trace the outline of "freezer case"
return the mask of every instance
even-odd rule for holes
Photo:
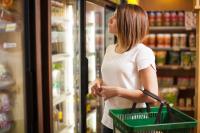
[[[26,82],[25,71],[25,43],[24,16],[24,1],[15,1],[11,0],[7,1],[5,0],[1,0],[0,3],[0,61],[0,132],[2,133],[6,132],[17,133],[22,133],[26,132],[26,106],[25,106],[28,102],[25,97],[26,90],[25,87]]]
[[[86,1],[86,54],[88,61],[88,73],[89,83],[88,81],[89,86],[97,77],[101,78],[101,66],[104,54],[104,7],[95,4],[90,2]],[[101,98],[96,98],[92,96],[90,91],[89,89],[87,96],[87,103],[86,107],[87,115],[87,132],[100,132],[101,122],[101,116],[102,112],[101,103]]]
[[[52,72],[51,78],[52,80],[51,87],[52,85],[52,104],[53,104],[51,109],[53,121],[53,131],[57,133],[57,132],[61,133],[62,132],[72,133],[79,132],[80,128],[79,121],[80,123],[79,116],[79,94],[80,96],[79,90],[80,86],[79,71],[80,62],[79,51],[79,47],[77,44],[79,43],[77,25],[77,14],[76,16],[77,8],[77,4],[75,0],[51,0],[51,44],[50,48],[51,50],[52,56],[51,60],[52,64],[51,68]]]

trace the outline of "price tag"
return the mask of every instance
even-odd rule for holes
[[[3,48],[7,49],[12,48],[16,48],[17,47],[16,43],[12,43],[4,42],[3,44]]]
[[[6,25],[6,32],[11,32],[16,30],[16,23],[10,23]]]

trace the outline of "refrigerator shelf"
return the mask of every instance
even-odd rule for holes
[[[67,96],[71,95],[73,93],[67,92],[69,93],[65,93],[55,97],[53,97],[53,106],[54,106],[63,102],[67,100]]]
[[[57,23],[58,21],[58,23],[62,22],[62,23],[66,22],[70,22],[71,21],[64,16],[52,16],[51,22],[53,23]]]
[[[69,93],[65,94],[67,93],[63,94],[59,96],[53,97],[53,106],[57,106],[56,105],[66,101],[67,100],[67,96],[71,95],[71,93]]]
[[[72,125],[65,125],[63,126],[59,129],[54,132],[57,133],[66,133],[70,131],[68,130],[72,130],[73,131],[74,126]]]
[[[62,53],[64,54],[58,54],[52,55],[52,62],[56,62],[65,60],[67,58],[71,56],[68,54]]]

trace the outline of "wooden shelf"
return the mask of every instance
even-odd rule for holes
[[[167,48],[161,47],[150,47],[152,50],[157,51],[196,51],[196,48],[185,47],[185,48],[171,47]]]
[[[177,106],[176,108],[182,111],[194,111],[195,110],[194,107],[181,107]]]
[[[188,67],[188,68],[175,65],[166,65],[162,66],[157,66],[157,72],[158,76],[180,76],[178,77],[184,76],[182,77],[187,76],[185,77],[193,76],[191,77],[195,76],[195,68],[193,67]]]
[[[186,29],[186,27],[184,26],[153,26],[149,28],[150,33],[158,33],[156,32],[163,33],[179,33],[186,32],[197,31],[193,28],[194,29]]]

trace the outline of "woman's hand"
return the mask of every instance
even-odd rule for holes
[[[90,88],[91,88],[91,91],[92,95],[96,96],[98,96],[96,95],[101,96],[100,91],[101,93],[101,86],[103,83],[104,82],[100,79],[96,79],[92,84]]]
[[[100,93],[103,98],[104,96],[104,100],[106,100],[112,97],[118,96],[120,88],[121,87],[113,86],[108,86],[105,85],[101,86],[101,93]]]

